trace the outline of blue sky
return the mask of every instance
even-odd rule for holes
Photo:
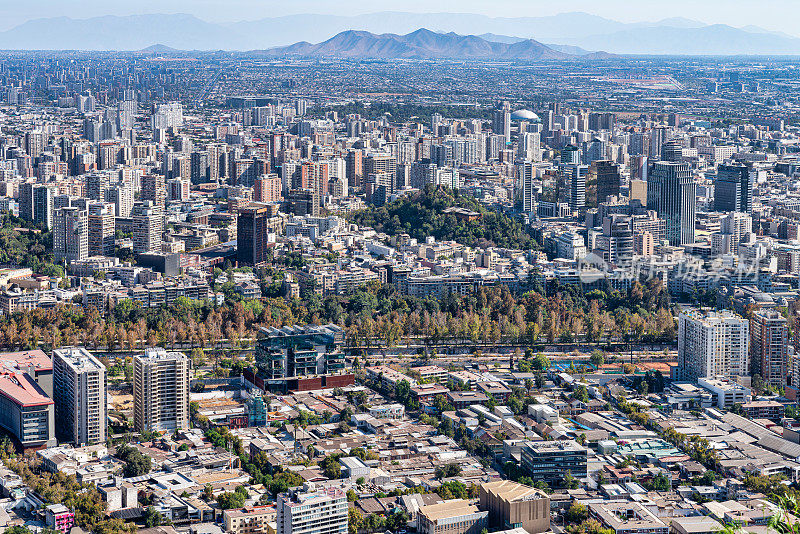
[[[428,0],[372,0],[368,2],[352,0],[198,0],[29,0],[22,2],[15,0],[0,0],[0,29],[6,29],[32,18],[59,16],[86,18],[99,15],[122,15],[152,13],[190,13],[208,21],[227,22],[298,13],[319,13],[352,14],[389,10],[424,12],[431,11],[470,12],[496,16],[531,16],[550,15],[566,11],[583,11],[626,22],[652,21],[679,16],[698,20],[707,23],[722,23],[734,26],[757,25],[770,30],[781,31],[794,35],[800,34],[796,23],[800,16],[800,0],[572,0],[566,3],[556,0],[442,0],[433,3]]]

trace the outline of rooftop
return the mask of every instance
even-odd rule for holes
[[[0,393],[20,407],[39,406],[51,405],[55,404],[34,381],[26,373],[0,372]]]

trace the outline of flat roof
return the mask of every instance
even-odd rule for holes
[[[546,493],[538,489],[509,480],[498,480],[483,484],[483,489],[500,497],[511,502],[531,500],[535,498],[549,498]]]
[[[452,499],[436,504],[420,507],[419,514],[424,515],[431,521],[435,521],[439,519],[467,515],[480,512],[477,506],[469,503],[469,501],[460,499]]]
[[[38,349],[34,350],[14,352],[0,353],[0,367],[8,367],[12,365],[22,370],[31,365],[37,370],[52,370],[52,360],[41,350]]]

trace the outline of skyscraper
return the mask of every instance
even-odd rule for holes
[[[270,216],[270,207],[261,205],[252,205],[240,209],[237,218],[237,260],[244,265],[258,265],[268,261],[268,220]]]
[[[753,185],[751,171],[747,166],[739,164],[722,164],[718,166],[717,177],[714,183],[714,207],[715,211],[725,212],[734,211],[748,213],[752,213],[752,191]]]
[[[65,347],[53,351],[53,376],[56,423],[56,433],[59,440],[69,442],[77,446],[105,442],[107,438],[107,396],[106,367],[83,347]]]
[[[679,371],[683,379],[694,380],[702,378],[729,377],[735,375],[744,376],[748,375],[749,324],[747,320],[728,311],[704,313],[700,310],[690,309],[681,313],[679,317],[678,346]]]
[[[752,375],[759,374],[768,383],[777,387],[785,387],[789,369],[788,341],[788,331],[787,320],[777,311],[773,309],[760,309],[753,313],[750,326],[751,336]]]
[[[64,207],[56,210],[53,228],[53,254],[55,258],[70,261],[86,259],[89,255],[88,232],[88,220],[87,211],[76,207]]]
[[[597,185],[597,203],[605,202],[608,196],[619,196],[620,192],[620,180],[621,178],[618,165],[608,160],[593,161],[589,172],[595,177]]]
[[[521,193],[522,209],[525,213],[534,211],[535,201],[535,192],[533,186],[534,179],[536,176],[536,169],[531,162],[527,161],[522,163],[517,164],[517,183]]]
[[[689,169],[689,163],[665,162],[659,161],[654,166],[647,184],[648,209],[655,210],[659,216],[667,221],[667,238],[672,245],[679,245],[695,242],[696,194],[696,185]]]
[[[181,352],[169,352],[162,348],[147,348],[145,353],[134,357],[133,391],[134,395],[134,427],[137,432],[148,432],[181,429],[188,428],[189,416],[189,359]]]

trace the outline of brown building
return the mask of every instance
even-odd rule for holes
[[[480,487],[479,502],[480,509],[488,512],[489,527],[508,529],[520,527],[530,534],[536,534],[550,530],[550,498],[540,490],[508,480],[498,480],[484,484]]]

